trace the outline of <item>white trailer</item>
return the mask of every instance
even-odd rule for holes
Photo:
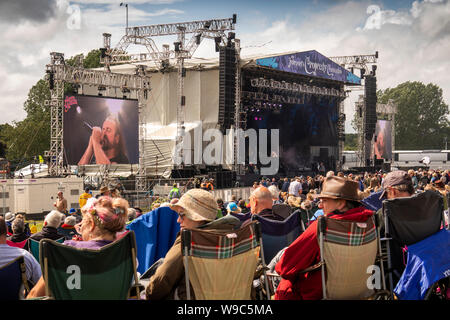
[[[76,177],[69,177],[65,178],[49,178],[27,179],[8,179],[0,180],[0,185],[3,198],[0,197],[1,212],[25,213],[27,215],[42,215],[54,209],[53,203],[55,202],[59,191],[63,191],[63,196],[67,199],[68,209],[73,208],[79,208],[78,200],[81,193],[83,193],[83,179]]]

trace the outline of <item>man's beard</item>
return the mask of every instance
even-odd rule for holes
[[[102,149],[105,151],[112,149],[113,147],[112,143],[109,141],[107,136],[104,136],[101,140]]]

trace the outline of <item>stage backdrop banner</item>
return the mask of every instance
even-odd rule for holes
[[[257,59],[255,64],[262,66],[270,67],[282,71],[334,80],[349,84],[361,84],[361,79],[352,73],[321,54],[314,50],[301,52],[265,58]]]
[[[95,156],[93,145],[90,141],[94,127],[101,128],[100,143],[103,151],[111,164],[137,164],[139,161],[138,100],[120,99],[105,97],[78,95],[65,96],[64,105],[64,155],[68,165],[109,164],[106,160],[102,161]]]
[[[380,159],[391,160],[392,158],[392,125],[391,121],[387,120],[378,120],[376,126],[374,137],[374,154],[376,159]]]

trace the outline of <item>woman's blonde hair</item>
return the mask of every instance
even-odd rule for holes
[[[128,201],[122,198],[112,198],[108,196],[103,196],[97,199],[93,198],[88,199],[87,203],[81,210],[83,214],[90,214],[90,216],[93,220],[95,224],[100,230],[112,233],[123,231],[127,220],[127,215],[129,206]]]

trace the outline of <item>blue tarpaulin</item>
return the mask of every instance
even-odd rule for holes
[[[157,260],[164,257],[173,244],[180,229],[180,225],[177,221],[178,217],[177,213],[168,207],[161,207],[147,213],[133,220],[126,228],[128,230],[133,230],[136,236],[137,254],[138,261],[139,263],[137,271],[142,274]]]

